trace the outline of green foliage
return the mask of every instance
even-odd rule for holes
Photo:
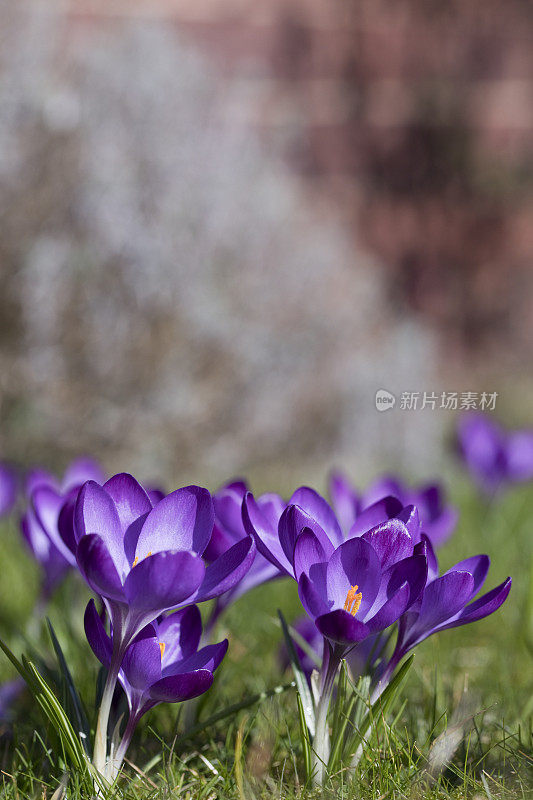
[[[321,792],[307,785],[311,756],[303,703],[291,674],[281,675],[278,648],[284,636],[275,610],[280,607],[287,631],[295,638],[290,625],[301,611],[295,585],[287,579],[262,586],[237,602],[220,621],[217,635],[230,637],[230,648],[216,685],[207,693],[197,723],[185,731],[185,714],[176,706],[162,706],[147,715],[133,741],[125,769],[112,795],[125,800],[155,800],[178,797],[190,800],[264,800],[276,797],[285,800],[401,800],[516,800],[533,796],[533,670],[532,635],[533,491],[519,488],[492,505],[480,501],[468,487],[457,486],[455,494],[461,513],[458,531],[439,555],[444,569],[470,554],[483,551],[492,555],[488,589],[512,574],[513,587],[508,601],[497,614],[476,624],[434,636],[417,648],[415,660],[404,665],[401,681],[371,707],[366,682],[351,681],[345,669],[341,672],[339,689],[330,709],[331,745],[327,787]],[[84,640],[82,621],[87,592],[72,576],[48,608],[53,631],[27,618],[31,604],[26,598],[28,584],[35,579],[22,552],[8,567],[10,596],[0,614],[6,659],[0,666],[0,677],[11,677],[10,665],[22,670],[31,690],[15,707],[13,724],[0,739],[1,794],[7,800],[52,797],[68,772],[67,798],[83,800],[95,795],[79,733],[93,722],[81,697],[92,710],[99,666]],[[41,658],[14,632],[25,627]],[[235,745],[239,747],[239,785],[236,780]],[[11,548],[16,549],[11,530],[3,530]],[[22,650],[29,653],[27,661],[11,655]],[[54,738],[53,725],[60,727],[62,739]]]

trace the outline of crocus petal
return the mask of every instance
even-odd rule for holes
[[[492,420],[485,415],[473,413],[464,415],[460,420],[458,428],[459,445],[466,463],[474,477],[488,490],[495,490],[506,476],[507,470],[507,460],[504,434],[502,429]]]
[[[427,577],[427,561],[424,554],[418,554],[409,557],[393,565],[382,574],[379,590],[373,605],[366,614],[364,618],[365,622],[374,617],[399,591],[406,584],[409,590],[404,611],[420,598],[426,585]]]
[[[379,524],[388,520],[397,515],[402,510],[403,505],[397,498],[390,496],[382,499],[364,509],[357,518],[349,533],[349,539],[358,536]]]
[[[235,544],[207,567],[205,571],[205,577],[194,598],[195,602],[205,601],[218,596],[231,589],[241,580],[251,567],[256,554],[256,547],[253,537],[248,536]]]
[[[401,501],[403,505],[405,494],[405,489],[394,476],[386,475],[376,480],[365,492],[363,497],[364,509],[388,497],[394,497]]]
[[[419,542],[421,536],[419,510],[415,505],[407,505],[397,514],[396,518],[404,523],[411,538],[414,544]]]
[[[45,531],[48,531],[56,528],[60,510],[64,500],[62,495],[51,487],[45,485],[41,485],[35,489],[31,496],[31,500],[35,514],[39,522]]]
[[[380,583],[381,570],[379,558],[371,545],[362,538],[355,538],[349,540],[336,549],[329,560],[327,567],[327,585],[328,597],[338,609],[343,607],[351,587],[357,585],[362,595],[358,613],[360,618],[363,618],[367,611],[371,608],[377,594]]]
[[[212,534],[209,543],[203,554],[203,558],[207,561],[213,561],[221,555],[235,543],[235,537],[221,528],[215,518]],[[243,534],[245,537],[246,534],[243,526]]]
[[[76,487],[78,488],[87,481],[90,480],[102,485],[106,480],[106,476],[98,463],[89,457],[82,457],[73,461],[66,469],[62,483],[62,491],[67,492]]]
[[[150,501],[153,507],[165,497],[166,493],[162,489],[153,487],[146,487],[145,490]]]
[[[177,490],[168,495],[159,502],[147,516],[137,541],[135,556],[139,561],[147,557],[148,553],[162,552],[168,550],[183,550],[192,551],[200,555],[204,552],[211,536],[214,519],[213,503],[210,494],[206,489],[196,486],[189,486]]]
[[[186,659],[174,665],[170,664],[165,669],[165,676],[172,674],[186,673],[194,670],[203,669],[207,669],[211,672],[214,672],[220,664],[226,653],[228,648],[228,640],[225,639],[218,643],[205,646],[195,653]]]
[[[329,487],[329,492],[336,515],[345,535],[349,532],[356,519],[359,506],[359,500],[357,495],[350,483],[342,473],[335,472],[330,476]]]
[[[424,534],[421,535],[421,541],[414,547],[414,555],[422,555],[426,558],[428,570],[427,579],[428,583],[438,577],[439,573],[438,561],[434,551],[432,543],[428,536]]]
[[[117,570],[122,576],[128,567],[124,550],[122,526],[115,505],[110,495],[98,484],[93,481],[88,481],[81,489],[77,499],[75,511],[75,521],[76,535],[79,542],[84,535],[91,534],[98,534],[105,544],[115,564]]]
[[[468,601],[472,595],[474,580],[469,572],[456,572],[446,574],[435,580],[426,587],[421,605],[419,618],[416,627],[417,631],[429,631],[433,629],[455,615]]]
[[[149,499],[147,494],[141,485],[129,473],[121,473],[112,477],[102,486],[112,499],[114,503],[121,525],[122,532],[125,533],[131,524],[140,517],[148,513],[152,510],[152,504]]]
[[[313,531],[308,528],[304,528],[303,532],[298,537],[294,551],[294,572],[296,580],[299,580],[302,573],[310,574],[311,567],[317,563],[326,562],[333,552],[333,545],[327,540],[329,547],[329,552],[327,552]]]
[[[98,613],[93,599],[91,599],[86,608],[84,618],[84,626],[87,639],[90,646],[93,652],[98,659],[105,667],[109,667],[111,661],[112,651],[112,644],[110,636],[107,633],[100,617]]]
[[[407,609],[409,605],[410,593],[409,583],[405,582],[392,597],[383,604],[372,618],[365,621],[370,631],[374,632],[385,628],[396,622],[399,618]]]
[[[442,512],[443,506],[443,494],[441,486],[437,483],[432,483],[421,487],[416,492],[416,498],[413,502],[423,510],[427,519],[431,520],[438,516]]]
[[[60,538],[64,545],[63,552],[72,566],[76,566],[76,556],[77,542],[75,530],[75,510],[78,491],[74,490],[67,498],[63,504],[60,511],[57,523],[57,531]]]
[[[165,644],[162,660],[163,668],[167,663],[171,663],[188,657],[197,651],[202,632],[202,624],[200,611],[196,605],[191,605],[167,616],[159,622],[157,630],[159,641]]]
[[[514,433],[509,434],[506,448],[509,477],[511,480],[522,481],[528,481],[533,479],[533,431],[519,431]]]
[[[290,499],[288,505],[294,505],[298,506],[317,523],[329,538],[333,545],[337,546],[345,540],[335,514],[330,506],[325,499],[314,490],[304,486],[296,490]],[[313,526],[309,525],[307,526],[314,530]]]
[[[107,598],[120,602],[126,602],[122,584],[114,562],[103,539],[98,534],[86,534],[80,541],[77,548],[77,562],[81,572],[87,582],[95,592]]]
[[[334,547],[330,539],[317,521],[299,507],[295,505],[289,505],[282,514],[279,521],[278,532],[279,540],[288,561],[292,566],[294,559],[294,550],[297,538],[304,529],[310,529],[315,535],[321,544],[324,551],[329,553],[333,552]]]
[[[278,535],[278,526],[273,524],[273,520],[260,509],[252,494],[248,492],[243,500],[242,511],[243,522],[246,532],[254,537],[258,549],[260,553],[283,572],[292,576],[292,565],[287,558],[280,543]]]
[[[238,478],[225,485],[220,491],[222,491],[225,489],[232,491],[234,491],[241,496],[241,503],[244,496],[248,489],[246,481],[242,478]]]
[[[281,496],[275,493],[265,493],[257,498],[256,500],[258,507],[263,515],[269,522],[273,530],[277,530],[278,523],[282,513],[286,506],[286,504]]]
[[[466,559],[458,563],[444,574],[448,574],[455,571],[465,571],[470,573],[473,577],[472,598],[476,595],[485,581],[490,565],[490,558],[486,555],[478,555]]]
[[[439,627],[439,630],[456,627],[465,624],[479,620],[495,612],[503,603],[506,599],[510,591],[512,582],[510,576],[501,584],[475,601],[466,606],[466,608],[460,612],[456,619]]]
[[[124,655],[121,668],[128,682],[133,688],[144,692],[162,677],[161,658],[161,652],[158,639],[156,638],[154,626],[148,625],[135,639],[129,646]]]
[[[59,527],[59,521],[65,501],[64,497],[51,487],[45,485],[41,485],[36,488],[32,494],[31,498],[36,517],[42,528],[53,544],[61,554],[66,561],[72,566],[76,563],[74,554],[67,545],[60,534]]]
[[[36,560],[42,564],[48,560],[51,547],[51,543],[35,516],[33,509],[28,508],[21,519],[21,527],[23,536]]]
[[[458,509],[453,507],[448,507],[443,510],[438,519],[435,519],[432,523],[430,528],[432,541],[435,546],[441,546],[451,535],[457,526],[459,515]]]
[[[343,610],[337,609],[318,617],[315,622],[317,627],[324,636],[334,642],[347,645],[363,641],[371,632],[368,626],[349,613]]]
[[[179,702],[191,699],[202,694],[209,689],[213,682],[213,673],[206,669],[201,669],[186,673],[176,674],[162,679],[153,684],[148,691],[149,697],[156,702]]]
[[[405,524],[397,519],[392,519],[364,533],[361,538],[371,544],[380,559],[382,569],[386,569],[393,564],[411,555],[413,551],[413,541]]]
[[[124,584],[124,591],[133,613],[138,615],[151,614],[155,616],[178,605],[191,596],[202,582],[205,572],[205,567],[200,557],[192,553],[179,551],[155,552],[141,561],[129,572]]]
[[[25,487],[26,493],[29,497],[37,487],[43,485],[47,485],[57,490],[55,491],[60,491],[60,486],[56,477],[44,469],[38,468],[34,468],[27,473],[25,480]]]
[[[240,539],[246,535],[243,524],[241,510],[242,502],[247,490],[246,484],[240,480],[224,487],[213,495],[213,502],[215,518],[220,526],[235,539]]]
[[[390,598],[401,586],[405,582],[408,584],[410,592],[409,601],[409,606],[421,597],[427,583],[428,570],[427,557],[416,553],[414,555],[394,565],[389,571],[389,579],[387,589],[387,594]]]
[[[314,576],[315,580],[311,580],[305,573],[302,573],[298,583],[298,591],[300,599],[307,613],[313,618],[315,618],[327,613],[332,608],[332,603],[328,602],[325,589],[326,579],[326,564],[318,565],[315,569],[322,572],[322,577],[320,581],[318,575]]]

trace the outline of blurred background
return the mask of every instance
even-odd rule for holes
[[[8,0],[0,4],[0,456],[24,466],[36,461],[58,469],[80,451],[100,457],[110,472],[124,469],[171,488],[181,481],[215,484],[245,471],[262,490],[322,479],[334,463],[364,476],[380,468],[402,468],[417,478],[440,468],[460,409],[401,409],[402,392],[497,392],[496,415],[513,425],[531,423],[533,315],[533,6],[524,0],[194,0]],[[396,408],[378,413],[374,396],[380,388],[396,394]]]

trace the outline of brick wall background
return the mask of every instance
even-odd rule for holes
[[[449,358],[503,357],[518,366],[527,354],[533,335],[533,231],[532,220],[533,114],[533,8],[521,0],[318,0],[71,0],[68,9],[75,24],[110,24],[126,16],[172,20],[177,30],[213,59],[222,73],[239,81],[245,103],[233,97],[230,114],[247,116],[267,140],[274,141],[298,175],[302,176],[315,203],[343,220],[382,261],[390,274],[389,291],[399,304],[406,303],[439,331]]]

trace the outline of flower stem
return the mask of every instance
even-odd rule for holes
[[[370,704],[373,705],[381,696],[389,684],[398,665],[404,654],[402,651],[397,649],[391,657],[384,672],[372,693],[370,699]]]
[[[118,643],[114,646],[112,657],[105,684],[98,716],[93,755],[93,764],[98,771],[106,778],[107,742],[107,732],[112,701],[114,692],[116,685],[122,658],[122,652]]]
[[[315,734],[313,742],[313,781],[315,786],[320,786],[324,783],[330,752],[330,738],[327,717],[335,680],[341,660],[341,656],[336,648],[334,649],[327,639],[324,639],[324,651],[323,660],[320,672],[319,685],[320,696],[317,705],[315,723]]]
[[[132,708],[122,739],[113,757],[110,769],[111,773],[109,777],[113,781],[118,774],[123,762],[134,732],[141,714],[135,713]]]

